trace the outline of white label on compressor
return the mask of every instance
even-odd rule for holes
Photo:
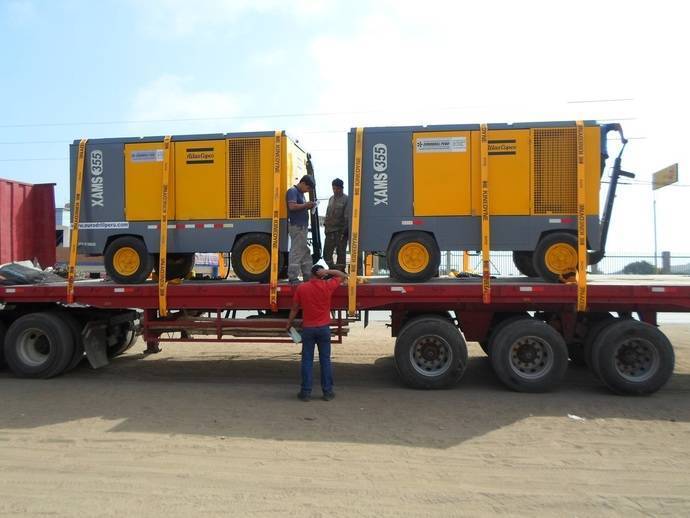
[[[448,153],[467,152],[467,141],[466,137],[440,137],[436,138],[416,138],[416,153]]]
[[[129,222],[79,222],[79,230],[105,229],[129,229]]]
[[[149,150],[131,151],[131,162],[163,162],[163,155],[164,151],[161,149],[155,149],[153,150]]]

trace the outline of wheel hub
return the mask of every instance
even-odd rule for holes
[[[17,339],[17,354],[23,363],[35,367],[42,365],[49,358],[51,344],[48,338],[44,332],[38,329],[28,329]]]
[[[116,271],[121,275],[126,276],[131,276],[138,271],[140,264],[140,260],[138,252],[134,248],[128,247],[122,247],[116,251],[113,257],[113,265]]]
[[[657,351],[649,341],[642,339],[636,338],[623,341],[618,347],[615,354],[615,367],[619,374],[625,379],[629,381],[639,382],[648,379],[657,371],[660,361],[659,355]]]
[[[554,360],[552,350],[550,344],[541,338],[533,336],[527,336],[517,340],[511,345],[510,352],[510,365],[512,370],[521,377],[531,379],[538,378],[542,376],[552,368]]]
[[[452,359],[452,351],[447,341],[442,337],[434,335],[417,338],[410,350],[410,358],[413,368],[419,373],[425,376],[438,376],[446,372],[450,367]]]
[[[418,273],[424,270],[428,266],[430,259],[430,255],[427,249],[423,244],[416,242],[410,242],[401,247],[398,254],[398,261],[401,267],[406,271],[410,273]]]
[[[566,243],[556,243],[548,248],[545,254],[545,262],[547,267],[551,272],[558,273],[564,273],[575,270],[577,266],[577,251],[570,245]]]
[[[241,259],[243,267],[251,274],[262,274],[270,265],[270,254],[266,248],[259,244],[251,244],[242,253]]]

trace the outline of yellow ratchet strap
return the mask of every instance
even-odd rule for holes
[[[487,124],[480,124],[480,155],[481,177],[481,240],[482,262],[482,297],[483,303],[488,304],[491,302],[490,268],[490,222],[489,199],[489,178],[488,155],[488,128]]]
[[[583,121],[576,121],[577,143],[577,225],[578,255],[577,278],[577,311],[582,312],[586,311],[587,305],[587,262],[588,258],[587,247],[586,202],[585,148],[584,127]]]
[[[84,169],[85,163],[85,152],[86,144],[88,139],[81,139],[78,148],[77,166],[75,182],[74,197],[72,211],[72,222],[70,238],[70,250],[68,267],[67,290],[67,303],[70,304],[74,302],[74,282],[75,278],[79,228],[80,212],[83,184]]]
[[[168,219],[169,186],[171,163],[171,136],[164,136],[163,168],[161,188],[161,207],[160,230],[159,262],[158,275],[158,286],[159,308],[160,316],[164,317],[168,314],[167,305],[167,241]]]
[[[359,245],[360,202],[361,198],[362,163],[363,147],[363,128],[357,128],[355,134],[355,147],[353,180],[351,227],[350,260],[349,268],[348,289],[348,315],[351,317],[355,316],[356,310],[357,266],[358,265]]]
[[[280,204],[280,177],[282,165],[282,131],[275,131],[274,138],[273,180],[272,216],[271,229],[271,261],[269,293],[269,298],[270,306],[272,311],[277,311],[277,298],[279,259],[278,260],[279,248],[279,242],[280,222],[279,218]]]

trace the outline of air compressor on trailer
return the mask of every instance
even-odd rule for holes
[[[194,267],[194,252],[230,252],[233,270],[242,281],[268,281],[271,267],[271,244],[274,179],[281,194],[279,198],[280,235],[279,270],[286,269],[288,244],[285,222],[286,205],[283,193],[305,174],[315,175],[309,154],[282,131],[170,136],[171,153],[168,204],[167,278],[184,278]],[[91,139],[86,142],[82,204],[79,217],[79,253],[103,256],[106,270],[115,282],[131,284],[145,281],[158,264],[164,148],[164,137]],[[320,258],[321,249],[317,210],[311,214],[312,241],[314,260]],[[74,200],[79,140],[70,146],[72,200]],[[310,199],[316,199],[314,190]]]
[[[482,248],[482,204],[486,205],[490,216],[490,251],[512,251],[516,268],[526,276],[558,282],[577,270],[577,213],[578,127],[575,121],[486,125],[488,140],[486,163],[488,171],[486,181],[482,179],[481,129],[479,124],[363,128],[360,217],[362,223],[358,237],[359,250],[386,256],[391,276],[399,281],[426,282],[438,273],[441,250],[478,250]],[[603,258],[618,178],[635,176],[621,169],[622,152],[627,142],[620,124],[601,124],[586,120],[582,125],[584,147],[580,151],[584,159],[584,215],[587,229],[586,246],[589,251],[589,264],[595,264]],[[615,160],[605,206],[600,220],[599,191],[608,156],[608,136],[612,131],[620,134],[621,148]],[[352,193],[355,150],[355,129],[349,135],[350,189]]]

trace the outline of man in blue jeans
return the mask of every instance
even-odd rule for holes
[[[333,292],[347,279],[347,275],[339,270],[327,270],[319,265],[314,265],[311,271],[311,277],[308,282],[298,285],[293,296],[293,303],[286,326],[286,330],[290,328],[301,306],[302,309],[302,349],[301,372],[302,382],[298,398],[306,403],[311,397],[313,374],[314,347],[318,346],[321,377],[321,384],[324,401],[331,401],[334,397],[332,368],[330,359],[331,349],[331,334],[330,330],[331,314],[331,300]]]

